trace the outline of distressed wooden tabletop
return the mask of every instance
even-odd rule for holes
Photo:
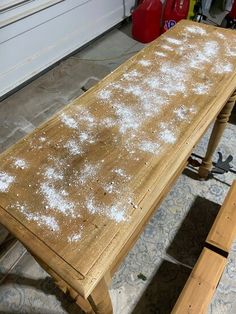
[[[187,21],[182,21],[116,70],[81,97],[77,99],[32,133],[0,156],[0,221],[35,254],[83,295],[87,297],[104,273],[114,261],[122,248],[150,210],[157,202],[168,184],[176,172],[232,93],[236,86],[236,32]]]

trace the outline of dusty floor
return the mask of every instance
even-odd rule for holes
[[[140,238],[123,263],[114,277],[110,291],[115,314],[169,313],[177,298],[200,252],[209,229],[235,175],[231,173],[219,176],[205,182],[196,181],[193,169],[186,169],[153,217]],[[0,153],[31,131],[70,101],[83,93],[83,89],[87,89],[143,47],[144,46],[130,38],[130,25],[125,25],[120,28],[112,30],[94,42],[0,103]],[[49,313],[78,313],[77,307],[55,287],[52,281],[20,244],[16,243],[14,247],[7,253],[2,255],[0,262],[0,313]],[[209,309],[209,313],[230,314],[236,313],[236,243],[234,243],[229,259],[229,263],[220,282],[213,301]],[[236,126],[233,120],[228,126],[218,150],[226,157],[230,154],[236,157]],[[209,133],[209,131],[195,150],[203,156]],[[4,228],[0,227],[0,243],[8,234]],[[137,277],[141,273],[148,279],[142,280]]]

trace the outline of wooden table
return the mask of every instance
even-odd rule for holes
[[[208,174],[211,164],[211,156],[222,132],[235,101],[236,73],[236,35],[234,31],[221,29],[188,21],[183,21],[159,38],[121,66],[81,97],[77,99],[32,133],[2,154],[0,158],[0,222],[22,242],[39,262],[54,278],[63,291],[69,291],[79,305],[88,313],[113,313],[107,287],[110,277],[139,235],[156,207],[167,193],[171,185],[184,168],[193,148],[219,113],[218,119],[206,158],[200,170],[200,175],[204,177]]]

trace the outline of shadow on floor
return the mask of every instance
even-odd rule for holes
[[[133,314],[166,314],[170,313],[176,301],[190,274],[191,269],[185,267],[181,265],[175,264],[169,261],[164,260],[150,283],[147,287],[145,291],[132,313]]]
[[[51,277],[47,277],[43,279],[34,279],[25,277],[21,275],[15,274],[9,274],[6,280],[0,285],[8,284],[19,285],[19,287],[25,286],[27,287],[31,287],[36,290],[40,290],[42,292],[46,295],[54,295],[61,304],[62,308],[69,314],[82,314],[84,313],[75,303],[73,299],[69,296],[64,294],[55,284]],[[58,311],[54,310],[51,308],[39,310],[38,311],[34,309],[32,313],[31,311],[32,309],[23,308],[25,313],[40,314],[46,311],[47,314],[58,314]],[[10,310],[12,311],[1,311],[0,309],[0,314],[19,314],[23,312],[19,311]],[[0,275],[4,275],[1,272]]]
[[[209,231],[221,206],[217,204],[199,196],[197,196],[184,220],[171,244],[168,248],[166,253],[180,264],[164,260],[133,311],[132,314],[169,314],[171,311],[190,274],[192,268],[195,264],[204,246],[204,243]]]
[[[179,262],[193,267],[203,248],[207,236],[213,223],[220,208],[220,205],[210,201],[202,197],[197,196],[194,201],[190,209],[170,246],[167,250],[167,254],[174,258]]]

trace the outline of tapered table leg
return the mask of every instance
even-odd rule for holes
[[[112,314],[113,312],[112,304],[111,301],[109,293],[107,284],[105,278],[103,278],[96,287],[88,298],[88,300],[91,305],[93,309],[96,314]]]
[[[199,169],[198,173],[200,178],[205,179],[208,177],[210,172],[212,168],[212,158],[215,151],[218,145],[223,133],[228,121],[233,108],[236,101],[236,90],[229,99],[228,101],[219,114],[214,125],[209,141],[206,154]]]

